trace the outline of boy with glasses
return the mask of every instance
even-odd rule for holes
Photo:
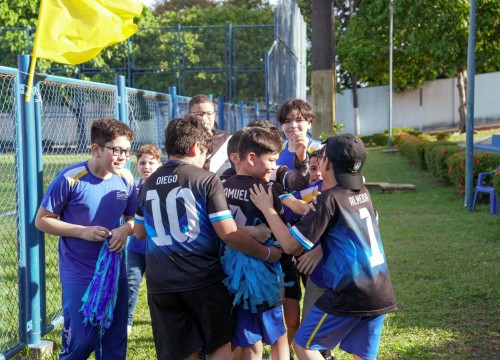
[[[113,311],[113,323],[100,339],[100,328],[84,322],[84,314],[78,310],[82,307],[82,298],[94,276],[96,265],[103,242],[109,238],[109,252],[122,252],[125,248],[127,237],[133,234],[133,219],[137,203],[137,194],[132,174],[125,167],[131,154],[131,142],[135,138],[132,129],[117,119],[100,119],[93,122],[91,128],[91,159],[68,167],[61,171],[51,183],[43,198],[35,220],[36,227],[43,232],[59,236],[59,269],[62,286],[62,303],[64,322],[60,359],[87,359],[93,351],[97,359],[125,359],[127,344],[127,324],[128,290],[124,256],[121,257],[116,304]],[[122,216],[125,221],[123,225],[120,223]]]
[[[228,132],[217,129],[214,129],[216,113],[213,101],[207,95],[199,94],[192,97],[189,103],[189,111],[190,115],[202,120],[206,127],[212,133],[212,138],[213,150],[204,167],[204,169],[214,172],[220,176],[227,169],[231,167],[228,158],[227,149],[228,141],[231,136]]]

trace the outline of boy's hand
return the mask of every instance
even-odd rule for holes
[[[266,209],[273,208],[273,199],[272,188],[270,185],[267,192],[266,192],[262,184],[254,184],[252,188],[249,189],[250,194],[250,198],[256,207],[263,213]]]
[[[293,141],[295,145],[295,153],[297,157],[297,159],[301,162],[305,160],[307,156],[307,148],[309,141],[310,140],[306,137],[300,132],[296,132],[293,136]]]
[[[111,236],[108,248],[110,252],[120,252],[124,250],[125,250],[127,240],[129,232],[125,225],[122,226],[113,230]]]
[[[111,233],[107,228],[100,226],[87,226],[83,231],[81,237],[82,238],[89,241],[102,242],[106,240],[111,234]]]
[[[305,253],[298,258],[297,270],[302,273],[306,275],[310,275],[314,270],[317,266],[323,257],[323,254],[321,246],[318,246]]]
[[[264,243],[271,237],[272,233],[271,229],[265,224],[264,225],[263,223],[255,226],[246,226],[242,227],[242,229],[259,242]]]

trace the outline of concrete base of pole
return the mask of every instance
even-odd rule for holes
[[[32,345],[28,346],[28,355],[21,355],[20,360],[37,360],[44,359],[51,356],[53,354],[55,347],[55,342],[52,340],[41,340],[40,344]]]

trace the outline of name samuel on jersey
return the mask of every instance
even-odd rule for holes
[[[249,201],[248,192],[249,191],[241,189],[225,188],[224,191],[226,198],[231,198],[248,202]]]

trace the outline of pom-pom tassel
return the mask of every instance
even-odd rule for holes
[[[106,240],[102,245],[97,262],[93,278],[89,285],[85,294],[82,299],[83,304],[80,310],[84,316],[84,321],[85,327],[88,323],[99,328],[99,339],[101,339],[106,330],[111,326],[113,319],[113,312],[116,302],[118,290],[118,282],[120,274],[120,265],[122,253],[114,252],[110,252],[108,248],[110,240]]]
[[[250,309],[252,313],[257,313],[257,306],[266,304],[272,306],[281,300],[281,290],[283,286],[290,286],[294,283],[284,283],[284,274],[279,263],[273,264],[240,252],[232,248],[228,248],[221,260],[223,268],[227,277],[223,282],[228,289],[230,294],[234,296],[233,305],[242,304],[244,309]]]

